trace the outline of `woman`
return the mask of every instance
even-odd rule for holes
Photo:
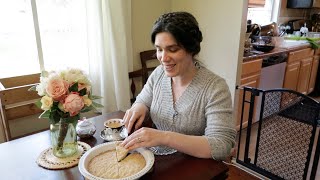
[[[229,155],[231,149],[235,143],[235,138],[236,134],[235,127],[232,117],[232,103],[230,93],[226,82],[220,77],[211,72],[197,63],[195,57],[200,51],[200,43],[202,40],[202,34],[198,27],[198,23],[194,17],[189,13],[185,12],[173,12],[162,15],[154,24],[151,36],[151,40],[157,50],[157,58],[161,64],[153,71],[133,106],[126,113],[124,117],[125,125],[129,132],[135,130],[130,136],[125,139],[122,145],[130,150],[141,147],[151,147],[155,154],[169,154],[178,151],[200,158],[211,158],[223,160]],[[149,128],[144,127],[140,128],[144,120],[149,114],[157,129]]]

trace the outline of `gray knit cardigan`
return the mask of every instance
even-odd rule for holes
[[[137,97],[136,103],[142,103],[149,107],[151,119],[158,129],[168,131],[172,131],[188,135],[205,136],[211,148],[211,154],[213,159],[222,160],[226,158],[229,154],[231,149],[234,145],[236,135],[235,124],[232,117],[232,102],[230,92],[224,79],[213,73],[204,67],[198,65],[198,69],[197,73],[190,84],[177,101],[174,104],[171,83],[171,78],[165,75],[162,65],[159,65],[152,73],[140,94]]]

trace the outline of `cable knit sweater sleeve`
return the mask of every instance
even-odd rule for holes
[[[205,108],[205,116],[207,120],[205,132],[205,136],[208,140],[211,147],[211,153],[213,158],[218,159],[225,159],[229,154],[231,150],[235,144],[235,139],[236,135],[235,124],[232,117],[232,102],[230,93],[227,85],[225,81],[221,78],[217,78],[211,82],[212,84],[208,84],[207,95],[207,100]]]
[[[150,110],[150,115],[157,128],[161,130],[172,131],[184,134],[202,136],[206,137],[210,146],[212,158],[217,159],[225,159],[225,157],[229,155],[231,148],[234,146],[236,137],[235,124],[232,117],[232,104],[230,92],[225,80],[203,67],[200,67],[196,75],[188,87],[178,100],[174,103],[173,99],[171,85],[171,78],[166,76],[160,64],[152,73],[142,91],[137,97],[136,103],[137,102],[145,104]]]

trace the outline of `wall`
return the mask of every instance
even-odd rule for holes
[[[237,83],[238,66],[239,62],[242,62],[243,51],[242,40],[241,38],[245,35],[241,33],[242,24],[245,24],[243,20],[243,5],[248,2],[242,0],[238,1],[230,0],[219,1],[205,0],[172,0],[172,10],[175,11],[184,10],[190,12],[196,16],[203,34],[204,39],[201,45],[202,49],[199,55],[199,59],[204,62],[207,68],[226,79],[233,97],[235,93],[235,87]]]
[[[140,52],[145,50],[154,49],[154,48],[151,42],[150,35],[153,24],[158,17],[162,14],[166,12],[171,12],[171,0],[133,0],[132,3],[132,30],[133,52],[133,71],[141,68],[139,53]]]
[[[287,0],[281,0],[280,9],[278,20],[278,24],[286,23],[290,20],[301,19],[309,19],[310,9],[294,9],[286,8],[287,2]]]
[[[243,50],[241,45],[243,41],[240,38],[242,37],[240,29],[243,16],[243,5],[245,1],[238,1],[228,0],[222,1],[200,0],[166,0],[162,1],[156,0],[136,0],[132,2],[132,18],[133,52],[134,56],[133,69],[135,70],[141,67],[139,60],[139,52],[153,47],[150,41],[150,32],[153,23],[159,15],[165,12],[182,10],[190,12],[195,15],[199,22],[204,38],[202,45],[202,49],[199,55],[199,59],[211,70],[226,79],[233,97],[235,92],[235,85],[237,84],[238,62],[240,59],[242,62],[242,54]]]
[[[141,67],[139,53],[146,50],[153,49],[155,48],[151,42],[150,36],[152,27],[156,19],[162,14],[166,12],[171,12],[171,0],[135,0],[131,2],[132,6],[131,13],[132,11],[132,34],[133,66],[131,70],[129,67],[129,72],[140,69]],[[140,92],[142,88],[142,82],[141,78],[135,78],[136,89],[136,94]],[[155,66],[156,63],[152,63],[151,66]]]

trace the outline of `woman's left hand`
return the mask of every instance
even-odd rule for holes
[[[124,147],[130,150],[132,150],[141,147],[150,147],[154,146],[163,145],[165,138],[164,136],[165,132],[166,131],[161,131],[156,129],[143,127],[139,129],[126,138],[121,144]]]

